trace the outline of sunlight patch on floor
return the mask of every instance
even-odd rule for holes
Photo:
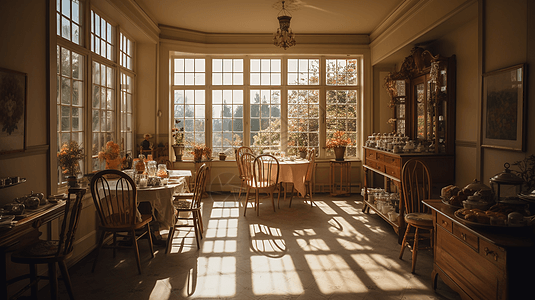
[[[204,242],[201,250],[203,254],[216,253],[235,253],[237,250],[237,241],[235,240],[205,240]]]
[[[239,216],[239,208],[237,207],[231,207],[217,208],[213,207],[210,216],[210,218],[238,218]]]
[[[195,289],[195,297],[231,297],[236,295],[236,257],[199,257],[198,260],[197,281],[197,285]]]
[[[401,274],[407,273],[400,269],[402,267],[393,259],[384,255],[370,254],[352,254],[351,257],[355,262],[357,264],[361,266],[363,270],[366,270],[366,276],[370,278],[379,289],[387,291],[391,291],[404,290],[409,280]],[[391,272],[384,272],[385,268],[391,270]]]
[[[204,237],[209,238],[233,238],[237,237],[238,233],[238,219],[210,219],[205,229]]]
[[[369,251],[374,249],[372,247],[368,245],[364,245],[359,242],[363,239],[353,238],[351,240],[342,238],[337,238],[338,243],[346,250],[351,251],[360,250],[365,250]]]
[[[272,253],[278,253],[287,251],[286,242],[282,235],[280,228],[270,227],[265,225],[259,224],[250,224],[249,227],[250,231],[251,243],[251,252]]]
[[[296,295],[304,293],[304,289],[291,257],[288,255],[275,259],[264,256],[251,256],[251,268],[252,288],[254,295]]]
[[[149,297],[149,299],[159,300],[162,299],[169,299],[171,292],[170,286],[171,288],[171,286],[169,282],[169,278],[164,278],[166,279],[161,279],[156,281],[155,285]]]
[[[354,204],[354,201],[351,201],[351,203],[348,201],[332,201],[333,204],[338,206],[342,211],[349,215],[356,215],[362,212],[361,211],[361,210],[356,208]]]
[[[314,201],[318,208],[319,208],[327,215],[338,215],[338,212],[337,212],[330,206],[323,201]]]
[[[341,293],[363,293],[368,291],[367,287],[362,282],[360,278],[355,273],[347,263],[342,256],[334,254],[326,255],[319,255],[307,254],[305,258],[311,271],[319,290],[324,294]]]
[[[305,251],[330,251],[329,247],[323,239],[296,239],[297,244]]]
[[[294,230],[293,233],[294,236],[313,236],[317,235],[314,229],[300,229],[298,230]]]

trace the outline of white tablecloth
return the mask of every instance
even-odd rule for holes
[[[305,184],[306,176],[309,164],[309,160],[298,160],[294,161],[279,161],[279,182],[286,182],[293,183],[294,187],[299,193],[302,197],[305,193]]]
[[[185,177],[181,177],[177,183],[173,183],[160,187],[140,188],[136,189],[138,193],[137,197],[138,202],[150,202],[153,211],[153,215],[161,225],[161,228],[167,228],[171,227],[174,219],[173,195],[176,192],[184,192],[187,186]]]

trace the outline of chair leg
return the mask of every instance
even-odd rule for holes
[[[244,216],[246,216],[246,214],[248,203],[250,191],[250,187],[248,187],[246,193],[244,208]]]
[[[34,299],[37,299],[38,288],[38,284],[33,284],[37,279],[37,269],[35,264],[31,264],[29,265],[30,273],[30,284],[32,284],[31,289],[31,294]]]
[[[403,240],[401,244],[401,249],[399,257],[399,259],[402,259],[405,247],[406,247],[407,238],[410,230],[411,225],[409,224],[407,224],[407,225]]]
[[[102,231],[101,234],[98,245],[96,251],[96,253],[92,268],[92,272],[94,272],[97,262],[100,251],[103,245],[103,243],[105,235],[105,231]]]
[[[72,285],[71,280],[69,275],[67,266],[66,265],[64,260],[59,260],[61,261],[58,261],[59,268],[62,275],[63,280],[65,284],[69,297],[72,300],[74,300],[74,294],[72,290]]]
[[[279,210],[280,208],[280,204],[279,206],[280,200],[281,189],[279,188],[278,196],[277,201],[277,206]],[[280,185],[279,187],[281,187]]]
[[[291,207],[292,202],[294,193],[294,187],[292,183],[292,189],[290,193],[289,207]]]
[[[275,204],[274,200],[273,191],[270,193],[271,195],[272,204],[274,212],[276,212]]]
[[[192,212],[193,216],[193,224],[196,240],[198,249],[200,249],[200,243],[198,223],[198,219],[197,212],[195,211]]]
[[[135,254],[134,253],[137,262],[137,266],[139,274],[141,274],[141,265],[140,261],[139,250],[137,240],[135,233],[135,230],[132,230],[130,234],[131,234],[133,241],[133,246]],[[150,232],[147,233],[150,235]]]
[[[259,189],[255,189],[255,204],[257,215],[258,217],[259,215]]]
[[[241,195],[244,184],[245,183],[244,180],[241,180],[240,190],[239,191],[239,195],[238,199],[241,198]]]
[[[50,287],[51,299],[56,300],[58,299],[58,287],[57,270],[56,263],[54,262],[48,264],[49,282]]]
[[[150,226],[150,222],[146,224],[147,228],[148,240],[150,250],[151,252],[151,258],[154,258],[154,253],[152,237]]]
[[[415,228],[414,243],[412,251],[412,262],[411,273],[415,273],[415,268],[417,257],[419,233],[419,228],[417,227]]]
[[[117,243],[116,245],[117,241],[116,234],[114,231],[113,236],[113,258],[117,257],[116,256],[116,249],[117,249],[116,247]]]
[[[175,216],[173,219],[173,223],[170,228],[168,234],[166,252],[166,254],[170,252],[173,238],[174,238],[175,226],[175,225],[177,221],[177,216],[178,212],[175,211]]]

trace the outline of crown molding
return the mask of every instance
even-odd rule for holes
[[[174,40],[179,41],[211,45],[226,45],[237,44],[241,45],[264,44],[272,44],[273,34],[225,33],[209,33],[191,30],[164,25],[159,25],[160,33],[160,39],[170,41]],[[295,34],[296,39],[298,44],[306,45],[310,44],[343,45],[350,45],[357,46],[368,45],[370,40],[369,35],[359,34]]]
[[[156,22],[140,7],[138,3],[132,0],[107,0],[112,6],[126,18],[136,27],[143,32],[148,39],[153,42],[157,43],[159,39],[160,30]]]

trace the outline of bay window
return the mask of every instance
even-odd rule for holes
[[[360,96],[361,90],[359,85],[361,57],[344,58],[308,57],[270,58],[245,56],[238,58],[215,57],[202,55],[178,55],[171,58],[171,83],[173,119],[170,126],[184,128],[186,149],[201,144],[212,148],[214,157],[220,152],[225,152],[229,157],[233,157],[235,148],[245,145],[252,147],[258,153],[280,150],[284,151],[289,155],[296,155],[300,147],[315,148],[320,157],[328,158],[334,155],[323,148],[325,141],[337,131],[343,131],[356,143],[359,133]],[[348,157],[359,157],[358,145],[352,144],[346,151]],[[185,157],[191,157],[187,150]]]

